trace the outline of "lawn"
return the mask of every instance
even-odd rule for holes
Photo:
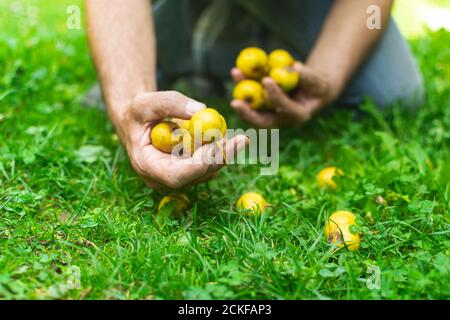
[[[83,30],[66,30],[67,6],[78,1],[17,1],[7,0],[0,5],[0,299],[42,299],[48,298],[93,299],[265,298],[274,299],[448,299],[450,292],[450,46],[450,32],[443,30],[414,31],[410,42],[425,77],[427,94],[426,102],[417,114],[409,115],[394,106],[387,114],[380,114],[369,102],[361,107],[369,116],[354,122],[352,112],[342,112],[332,117],[319,117],[300,130],[287,129],[281,131],[280,170],[276,176],[259,176],[259,167],[254,165],[232,166],[213,181],[187,190],[192,206],[185,218],[158,223],[155,219],[157,203],[163,195],[146,188],[132,169],[107,117],[102,111],[81,107],[81,96],[96,81]],[[359,251],[335,250],[326,241],[324,234],[325,223],[330,214],[341,208],[356,213],[363,242]],[[237,197],[246,190],[259,190],[273,206],[264,216],[249,217],[240,214],[233,208]],[[321,191],[315,183],[315,175],[327,165],[335,165],[345,171],[336,191]],[[215,104],[223,111],[232,127],[241,126],[225,99]],[[399,20],[413,25],[411,16],[402,15],[402,7],[396,7]],[[367,284],[379,273],[381,281],[380,289]],[[446,1],[420,1],[438,6]]]

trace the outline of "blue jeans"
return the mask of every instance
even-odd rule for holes
[[[198,74],[221,80],[229,79],[229,71],[234,65],[236,57],[241,49],[248,46],[260,46],[268,51],[278,48],[288,49],[297,59],[305,60],[319,35],[322,26],[335,0],[282,0],[278,1],[264,0],[160,0],[154,4],[154,15],[158,52],[158,69],[164,80],[168,83],[180,76]],[[406,108],[413,109],[423,104],[424,94],[423,80],[407,43],[400,33],[396,23],[392,19],[383,37],[371,54],[355,74],[338,100],[338,104],[349,105],[358,105],[367,97],[372,98],[380,108],[386,107],[398,102]]]

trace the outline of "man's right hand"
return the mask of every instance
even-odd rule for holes
[[[161,91],[159,92],[148,92],[137,94],[121,117],[114,115],[114,109],[110,112],[120,137],[126,148],[132,165],[135,170],[143,179],[149,187],[159,189],[177,189],[201,182],[205,182],[216,176],[223,163],[207,163],[203,161],[204,152],[208,152],[208,145],[203,146],[194,153],[191,158],[181,158],[177,159],[170,154],[163,153],[151,145],[150,133],[154,125],[168,117],[190,119],[192,115],[206,106],[175,91]],[[228,160],[234,157],[234,153],[244,148],[248,143],[248,138],[243,135],[239,135],[229,140],[223,139],[219,141]]]

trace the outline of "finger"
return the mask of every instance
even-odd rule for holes
[[[209,164],[205,163],[202,158],[204,152],[206,152],[206,146],[202,147],[194,153],[195,158],[181,159],[174,155],[162,153],[156,149],[150,144],[143,149],[143,153],[138,157],[140,160],[135,162],[133,166],[140,176],[147,178],[148,180],[156,182],[157,185],[161,185],[165,188],[174,189],[179,189],[200,178],[208,173]]]
[[[208,176],[221,169],[225,165],[228,158],[232,159],[236,153],[243,149],[249,142],[248,138],[244,135],[238,135],[230,139],[223,139],[219,141],[220,147],[213,143],[203,146],[196,151],[191,159],[184,159],[179,161],[176,166],[177,173],[176,180],[181,181],[185,185]]]
[[[236,83],[241,82],[239,81],[245,80],[245,77],[243,73],[237,68],[233,68],[231,71],[231,76]]]
[[[190,119],[192,115],[207,107],[202,103],[198,102],[176,91],[161,91],[159,92],[148,92],[140,94],[134,99],[132,106],[132,110],[134,118],[141,122],[147,122],[164,119],[168,117],[172,117],[184,119]]]
[[[285,93],[284,93],[280,87],[273,79],[269,77],[265,77],[262,82],[267,94],[268,99],[277,112],[288,112],[290,113],[295,112],[296,108],[298,108],[297,104]]]
[[[245,135],[240,134],[242,135],[237,135],[234,137],[230,139],[223,139],[221,142],[221,147],[222,157],[224,158],[225,162],[224,164],[229,164],[234,162],[232,162],[235,158],[235,157],[240,151],[245,149],[245,148],[250,142],[249,138]],[[221,167],[212,167],[212,171],[220,168],[224,165],[219,166]]]
[[[221,168],[226,164],[228,159],[233,159],[234,155],[244,148],[248,145],[249,141],[248,137],[244,135],[237,135],[230,139],[222,139],[216,143],[211,143],[203,146],[194,153],[193,158],[193,162],[197,163],[201,162],[207,166],[207,173],[211,173],[217,171]]]
[[[238,135],[232,139],[219,141],[222,147],[218,149],[214,143],[203,146],[196,151],[192,158],[181,159],[171,155],[158,152],[152,145],[146,146],[143,150],[143,154],[138,157],[141,161],[135,161],[133,166],[140,176],[144,177],[148,185],[153,188],[161,189],[161,185],[166,188],[175,189],[179,189],[195,181],[208,177],[225,165],[225,159],[230,158],[236,153],[248,144],[248,138],[243,135]]]
[[[246,102],[239,100],[234,100],[231,102],[231,106],[242,119],[247,122],[259,128],[272,128],[275,123],[274,114],[270,112],[259,112],[251,108]]]
[[[294,63],[293,68],[296,71],[300,74],[300,82],[299,84],[301,88],[307,89],[308,93],[309,93],[315,96],[320,96],[326,93],[329,89],[329,85],[325,78],[309,67],[298,61]]]

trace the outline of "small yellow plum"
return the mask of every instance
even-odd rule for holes
[[[151,133],[151,142],[154,147],[163,152],[167,153],[171,153],[174,147],[181,142],[182,137],[176,137],[173,133],[174,130],[177,129],[177,125],[173,123],[165,121],[158,124],[152,128]]]
[[[242,210],[243,209],[251,210],[251,212],[256,213],[263,213],[267,206],[267,203],[263,196],[258,193],[254,192],[248,192],[246,193],[245,193],[237,200],[236,205],[237,208]]]
[[[337,211],[331,215],[327,222],[325,229],[325,235],[328,243],[332,244],[336,244],[338,247],[342,247],[346,246],[349,250],[353,251],[359,249],[360,245],[360,238],[359,234],[355,234],[351,233],[350,228],[353,225],[355,225],[355,216],[353,213],[346,211]]]
[[[193,115],[189,123],[189,131],[192,137],[194,137],[194,142],[198,134],[201,139],[202,144],[208,143],[222,139],[226,135],[227,125],[225,120],[221,114],[212,108],[205,108],[198,112]]]
[[[172,203],[174,203],[174,207],[172,212],[174,216],[179,217],[186,210],[187,210],[190,204],[189,198],[184,194],[182,193],[172,193],[174,194],[167,195],[163,197],[159,203],[158,208],[158,212],[160,212],[163,207]]]
[[[328,187],[335,189],[337,188],[337,185],[333,179],[336,175],[342,176],[344,174],[342,170],[335,167],[327,167],[319,172],[316,177],[316,180],[318,184],[321,188]]]
[[[265,106],[266,102],[265,92],[263,86],[259,82],[252,80],[243,80],[238,83],[235,87],[233,92],[233,96],[235,99],[242,100],[248,103],[253,109],[257,110],[262,108]]]
[[[254,47],[250,47],[245,49],[241,51],[237,58],[236,63],[236,67],[243,73],[245,77],[256,80],[260,80],[267,74],[268,70],[268,57],[265,51],[259,48]]]
[[[279,49],[272,51],[269,55],[268,60],[269,66],[271,69],[278,68],[290,67],[294,64],[295,60],[291,54],[285,50],[281,49]]]
[[[270,73],[270,77],[286,92],[290,92],[297,87],[300,78],[300,74],[292,68],[290,67],[286,67],[282,68],[277,68],[271,69]]]

